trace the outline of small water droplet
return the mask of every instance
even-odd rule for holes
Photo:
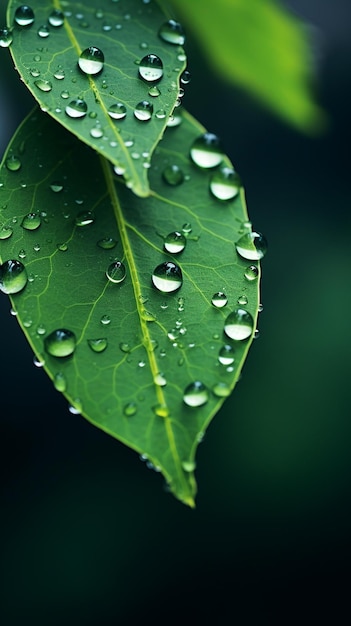
[[[13,233],[13,229],[11,227],[7,226],[3,226],[0,230],[0,240],[4,240],[9,238]]]
[[[261,233],[255,232],[250,232],[241,236],[235,245],[237,253],[244,259],[253,260],[257,260],[262,259],[265,255],[267,251],[267,242],[265,238]]]
[[[224,166],[222,167],[212,175],[210,182],[210,190],[213,196],[219,200],[226,201],[234,199],[238,194],[240,190],[241,182],[239,175],[232,168]]]
[[[49,26],[45,25],[43,25],[39,27],[37,32],[38,36],[39,36],[43,38],[47,38],[50,34],[50,30]]]
[[[89,225],[90,225],[95,221],[95,217],[93,212],[89,211],[81,211],[76,215],[75,222],[77,226],[82,227]]]
[[[263,305],[261,302],[258,306],[258,312],[262,312],[263,310]]]
[[[19,250],[18,256],[22,259],[24,259],[26,256],[26,252],[23,248]]]
[[[31,75],[31,76],[36,78],[40,76],[40,70],[38,68],[34,67],[29,70]]]
[[[45,92],[50,92],[52,89],[52,83],[48,80],[42,79],[40,78],[36,80],[35,79],[34,84],[40,91]]]
[[[22,5],[16,9],[14,16],[14,20],[18,25],[23,27],[27,27],[33,24],[35,17],[34,13],[31,7],[27,5]]]
[[[111,320],[110,316],[106,314],[104,314],[100,319],[100,323],[105,326],[110,324]]]
[[[124,264],[120,261],[117,260],[115,261],[109,265],[106,271],[106,275],[109,280],[114,283],[119,283],[123,281],[125,279],[126,275],[126,268]]]
[[[5,162],[6,168],[10,171],[17,171],[21,168],[22,164],[19,158],[15,155],[10,155],[10,156],[6,158]]]
[[[167,405],[160,403],[153,406],[152,409],[155,415],[159,417],[166,418],[169,416],[169,410],[167,406]]]
[[[24,265],[20,261],[16,260],[8,260],[0,265],[0,291],[6,294],[12,294],[17,293],[23,290],[27,283],[28,278],[27,276],[27,272]]]
[[[227,344],[224,344],[220,349],[218,359],[221,364],[226,366],[231,365],[232,365],[235,359],[235,353],[234,349],[231,345]]]
[[[41,219],[40,214],[36,213],[28,213],[23,219],[21,223],[21,225],[24,229],[29,230],[35,230],[39,228],[41,224]]]
[[[63,25],[64,21],[64,15],[62,11],[55,9],[54,9],[49,16],[48,19],[49,24],[54,27],[57,28]]]
[[[78,98],[73,100],[66,106],[65,111],[68,116],[72,118],[81,118],[85,116],[87,112],[88,108],[86,102],[83,100]],[[60,95],[62,96],[63,91]]]
[[[57,249],[62,252],[66,252],[68,250],[68,246],[66,242],[62,242],[64,243],[58,243],[57,245]]]
[[[57,181],[53,181],[50,185],[50,189],[54,192],[57,193],[62,191],[63,189],[64,188],[62,183]]]
[[[59,67],[58,67],[54,73],[54,78],[56,78],[58,80],[63,80],[65,77],[65,72],[63,68]]]
[[[192,233],[192,225],[189,223],[184,223],[182,227],[182,231],[186,237],[187,236]]]
[[[246,295],[244,294],[238,297],[237,303],[241,305],[247,305],[248,303],[248,299]]]
[[[148,54],[142,58],[139,64],[139,74],[144,81],[150,82],[154,82],[158,81],[162,78],[163,74],[163,64],[161,58],[154,54]]]
[[[91,137],[95,138],[97,139],[102,137],[103,135],[103,131],[100,126],[96,126],[91,129],[90,132]]]
[[[140,368],[144,368],[146,364],[147,363],[143,360],[140,360],[138,363],[138,367]]]
[[[75,415],[79,415],[82,413],[83,407],[81,400],[79,398],[75,398],[72,403],[72,404],[69,405],[68,409],[71,414]]]
[[[171,19],[161,25],[158,32],[159,37],[164,41],[171,44],[180,46],[184,45],[185,41],[185,34],[182,25],[178,22],[172,19]]]
[[[180,77],[180,82],[185,85],[189,84],[191,80],[191,74],[188,70],[184,70]]]
[[[134,416],[137,412],[137,404],[134,402],[130,402],[126,404],[123,409],[123,412],[126,417],[130,417]]]
[[[228,301],[228,299],[225,293],[220,291],[215,293],[212,297],[211,302],[214,307],[218,308],[222,308],[227,305]]]
[[[160,109],[156,111],[155,116],[157,119],[161,119],[161,120],[165,119],[167,114],[165,110],[164,109]]]
[[[124,342],[121,342],[119,345],[120,350],[125,353],[129,353],[131,351],[131,347],[128,343]]]
[[[148,91],[148,95],[152,97],[157,97],[162,94],[161,93],[160,89],[156,86],[158,85],[152,85],[149,89]]]
[[[136,105],[134,112],[135,117],[139,120],[142,121],[148,121],[151,119],[153,111],[153,105],[149,102],[145,100],[143,100]]]
[[[67,382],[65,376],[62,372],[56,372],[53,379],[54,386],[57,391],[62,392],[66,391],[67,386]]]
[[[157,266],[154,271],[152,275],[152,281],[155,287],[160,291],[164,293],[170,293],[178,290],[182,285],[183,280],[181,271],[180,267],[171,261],[167,261]]]
[[[247,280],[251,282],[257,278],[259,274],[259,270],[258,270],[257,266],[253,265],[249,265],[245,270],[244,275]]]
[[[98,47],[91,46],[82,51],[79,58],[78,63],[80,68],[85,74],[92,75],[98,74],[102,70],[104,63],[104,54]]]
[[[253,319],[250,313],[243,309],[237,308],[228,315],[225,321],[224,327],[224,331],[226,335],[230,338],[234,340],[241,341],[246,339],[250,337],[252,333],[254,325]]]
[[[40,368],[44,366],[45,364],[45,360],[43,356],[41,355],[34,355],[33,358],[33,364],[38,368]]]
[[[74,352],[76,345],[76,339],[75,335],[72,331],[65,329],[56,329],[49,334],[44,340],[44,345],[46,352],[52,356],[60,358],[70,356]]]
[[[190,149],[190,156],[193,162],[198,166],[202,168],[213,168],[219,165],[223,161],[224,154],[220,145],[220,141],[218,136],[210,132],[206,132],[197,138],[196,138]]]
[[[208,402],[209,396],[208,391],[206,386],[200,381],[194,381],[188,385],[184,391],[183,398],[184,403],[190,407],[198,407],[203,405]]]
[[[173,231],[166,236],[164,242],[164,249],[171,254],[178,254],[184,250],[187,242],[186,237],[181,233],[177,231]]]
[[[13,35],[11,29],[4,27],[0,29],[0,47],[9,47],[11,44],[13,40]]]
[[[177,308],[178,312],[183,312],[185,307],[185,301],[184,297],[179,297],[177,303]]]
[[[167,382],[165,375],[163,373],[159,372],[154,377],[154,381],[155,385],[163,387],[164,386],[168,383]]]
[[[182,467],[184,471],[188,473],[192,472],[196,469],[196,465],[195,461],[183,461],[182,463]]]
[[[117,242],[114,238],[110,237],[106,237],[99,240],[98,239],[97,245],[101,248],[107,250],[113,249],[117,244]]]
[[[69,91],[65,90],[63,90],[60,95],[61,95],[61,98],[66,99],[67,99],[71,96],[70,95]]]
[[[43,324],[39,324],[36,330],[37,334],[40,335],[44,335],[46,333],[46,329],[44,325]]]
[[[162,175],[164,181],[169,185],[173,186],[177,186],[181,184],[184,180],[184,175],[182,169],[177,165],[173,164],[168,166],[163,170]]]
[[[125,105],[124,104],[119,102],[120,103],[114,103],[109,106],[108,111],[108,113],[112,119],[122,119],[126,117],[127,110]]]
[[[106,349],[108,345],[108,341],[107,338],[96,338],[94,339],[88,339],[88,344],[92,351],[97,353],[101,353],[102,352]]]
[[[230,387],[227,383],[223,382],[217,382],[217,383],[213,385],[212,390],[213,394],[218,397],[227,397],[229,396],[231,392],[231,388]]]

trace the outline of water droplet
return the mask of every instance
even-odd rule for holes
[[[43,324],[39,324],[36,330],[37,334],[40,335],[44,335],[46,332],[46,330]]]
[[[230,387],[227,383],[223,382],[217,382],[217,383],[213,385],[212,390],[213,394],[218,397],[227,397],[230,395],[231,391]]]
[[[111,320],[110,316],[106,314],[104,314],[100,319],[100,323],[105,326],[110,324]]]
[[[196,165],[202,168],[213,168],[219,165],[223,161],[224,154],[220,145],[220,141],[218,136],[210,132],[206,132],[197,138],[196,138],[191,147],[190,152],[191,158]]]
[[[54,73],[54,78],[56,78],[58,80],[63,80],[65,77],[65,72],[63,68],[59,67],[58,67]]]
[[[178,312],[183,312],[185,307],[185,301],[184,297],[179,297],[177,303],[177,308]]]
[[[57,248],[59,251],[66,252],[68,250],[68,246],[66,242],[61,243],[57,244]]]
[[[155,287],[160,291],[164,293],[170,293],[178,290],[182,285],[183,279],[181,270],[179,266],[172,262],[168,261],[157,266],[154,271],[152,275],[152,281]]]
[[[117,241],[114,238],[110,237],[106,237],[101,239],[97,242],[97,244],[98,246],[103,249],[108,250],[112,249],[117,245]]]
[[[200,381],[194,381],[187,386],[184,392],[183,396],[183,400],[185,404],[191,407],[198,407],[203,405],[207,402],[209,397],[207,387]]]
[[[159,372],[154,377],[154,381],[155,385],[163,387],[164,386],[168,383],[167,382],[165,375],[163,373]]]
[[[120,261],[117,260],[110,264],[106,271],[106,275],[109,280],[114,283],[119,283],[123,281],[125,279],[126,275],[126,268],[124,264]]]
[[[228,299],[225,293],[220,291],[215,293],[212,297],[211,302],[213,306],[217,308],[221,308],[227,305],[228,301]]]
[[[185,41],[185,36],[184,31],[182,25],[178,22],[172,19],[171,19],[166,22],[162,24],[160,28],[158,33],[160,38],[164,41],[171,44],[180,46],[184,45]]]
[[[156,85],[152,85],[149,89],[148,91],[148,95],[152,97],[158,97],[160,94],[161,96],[161,91],[159,89]]]
[[[82,51],[79,58],[78,63],[80,68],[85,74],[92,75],[98,74],[102,70],[104,63],[104,54],[98,47],[91,46]]]
[[[86,102],[83,100],[78,98],[73,100],[66,106],[65,111],[68,116],[72,118],[81,118],[85,116],[87,112],[88,108]]]
[[[69,92],[67,90],[63,90],[60,95],[61,95],[61,98],[66,99],[68,99],[70,96]]]
[[[140,360],[138,363],[138,367],[140,368],[144,368],[146,364],[147,363],[143,360]]]
[[[24,229],[29,230],[35,230],[39,228],[41,224],[41,219],[40,214],[36,213],[28,213],[23,219],[21,223],[21,225]]]
[[[40,76],[40,70],[38,68],[34,67],[35,68],[31,68],[30,71],[31,76],[36,78]]]
[[[222,167],[212,175],[210,182],[210,191],[212,192],[213,196],[220,200],[226,201],[234,199],[239,194],[241,183],[240,178],[234,169],[225,166]]]
[[[165,168],[162,173],[163,180],[168,184],[172,186],[177,186],[181,184],[184,180],[184,176],[183,172],[178,165],[170,165]]]
[[[186,237],[187,236],[192,233],[192,225],[189,223],[184,223],[182,227],[182,231]]]
[[[48,21],[50,25],[57,28],[58,27],[62,26],[64,22],[64,15],[62,11],[56,9],[51,12],[51,13],[48,18]]]
[[[253,260],[257,260],[261,259],[265,256],[267,249],[267,242],[265,238],[261,233],[255,232],[250,232],[241,236],[235,245],[237,253],[244,259]]]
[[[33,363],[36,367],[40,368],[44,366],[45,364],[45,360],[43,356],[41,355],[34,355],[33,358]]]
[[[262,312],[263,310],[263,305],[261,302],[258,306],[258,312]]]
[[[52,356],[57,357],[66,357],[70,355],[74,352],[76,345],[76,339],[75,335],[72,331],[65,329],[56,329],[49,334],[44,340],[44,345],[46,352]]]
[[[39,27],[37,32],[39,36],[43,38],[47,38],[50,34],[50,30],[49,26],[45,25],[43,25]]]
[[[136,105],[134,112],[135,117],[139,120],[142,121],[148,121],[151,119],[153,111],[153,105],[149,102],[145,100],[143,100]]]
[[[11,171],[18,171],[21,167],[22,164],[19,158],[15,155],[10,155],[10,156],[6,158],[5,164],[7,169]]]
[[[137,411],[137,404],[134,402],[130,402],[126,404],[123,409],[123,412],[126,417],[131,417],[135,415]]]
[[[13,40],[13,35],[11,30],[5,27],[1,28],[0,29],[0,47],[9,47],[11,44]]]
[[[68,409],[71,414],[75,415],[79,415],[82,413],[83,407],[81,400],[79,398],[75,398],[72,403],[72,404],[69,405]]]
[[[167,122],[167,127],[176,127],[180,125],[182,121],[182,116],[180,111],[174,112],[173,110],[173,112],[170,116]]]
[[[97,139],[102,137],[103,135],[103,131],[100,126],[95,126],[90,130],[90,134],[92,137]]]
[[[125,105],[124,104],[119,102],[120,103],[114,103],[109,106],[108,111],[108,113],[112,119],[122,119],[126,117],[127,110]]]
[[[241,305],[246,305],[248,304],[248,300],[247,296],[243,294],[244,295],[239,296],[237,303]]]
[[[19,257],[23,259],[26,257],[26,251],[24,249],[20,249],[19,253],[18,254]]]
[[[234,353],[235,354],[234,348],[230,345],[228,344],[224,344],[220,349],[218,359],[221,364],[226,366],[231,365],[232,365],[235,359]]]
[[[53,379],[54,386],[57,391],[62,392],[66,391],[67,386],[67,382],[65,377],[63,373],[61,372],[56,372]]]
[[[163,74],[163,64],[161,59],[157,55],[153,54],[148,54],[142,58],[139,65],[139,74],[144,81],[150,82],[154,82],[158,81],[162,78]]]
[[[27,5],[22,5],[16,9],[14,17],[15,22],[20,26],[25,27],[29,26],[34,23],[35,17],[32,8]]]
[[[0,291],[6,294],[12,294],[17,293],[23,290],[26,285],[28,279],[26,270],[24,265],[20,261],[16,260],[6,260],[0,267]]]
[[[153,406],[152,409],[155,415],[159,417],[166,418],[169,416],[169,410],[167,406],[167,405],[160,403]]]
[[[166,237],[164,241],[164,249],[171,254],[178,254],[184,250],[187,242],[185,235],[177,231],[169,233]]]
[[[237,308],[228,315],[225,321],[224,327],[224,331],[227,336],[232,339],[239,341],[244,340],[251,336],[253,330],[254,324],[253,318],[250,313],[243,309]]]
[[[92,351],[98,353],[102,352],[107,348],[108,344],[108,342],[107,338],[97,338],[93,339],[88,339],[88,344]]]
[[[53,181],[50,185],[50,188],[53,192],[57,193],[63,190],[63,188],[64,188],[62,183],[57,181]]]
[[[129,353],[131,351],[131,347],[128,343],[124,342],[121,342],[119,345],[120,350],[125,353]]]
[[[184,70],[180,77],[180,82],[185,85],[190,83],[191,79],[191,74],[188,70]]]
[[[0,240],[4,240],[9,238],[13,233],[13,229],[12,228],[7,226],[3,226],[0,230]]]
[[[89,211],[82,211],[77,214],[75,220],[76,225],[80,227],[84,227],[85,226],[90,225],[95,221],[95,217],[93,212]]]
[[[258,268],[254,265],[249,265],[245,270],[244,274],[246,279],[251,282],[252,281],[258,278],[259,272]]]

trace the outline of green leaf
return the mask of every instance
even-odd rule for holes
[[[325,113],[316,102],[316,82],[310,37],[306,25],[274,0],[219,0],[208,2],[201,0],[172,0],[172,4],[177,11],[189,36],[194,35],[210,67],[223,79],[245,89],[290,124],[305,132],[319,132],[327,120]]]
[[[125,173],[126,180],[135,193],[141,196],[146,196],[149,192],[147,174],[151,154],[161,137],[178,98],[179,86],[179,77],[185,66],[185,54],[180,46],[165,42],[157,34],[167,18],[156,4],[143,3],[138,0],[121,0],[117,3],[106,0],[98,2],[87,0],[83,2],[54,0],[50,1],[33,0],[30,4],[35,16],[34,22],[25,26],[16,23],[16,10],[21,4],[16,0],[11,0],[8,9],[8,23],[14,25],[13,40],[10,50],[17,68],[25,84],[43,109],[74,134],[104,156]],[[78,64],[81,53],[92,47],[99,50],[105,55],[102,70],[95,74],[86,74]],[[148,54],[159,57],[163,64],[163,77],[154,81],[145,80],[139,75],[140,61]],[[153,108],[153,113],[148,121],[137,119],[134,113],[136,106],[146,100]],[[95,67],[89,66],[89,73],[100,67],[95,62]],[[124,112],[123,106],[126,112],[125,118],[116,118]],[[71,106],[78,100],[86,103]],[[142,110],[139,114],[148,115],[149,111]],[[93,61],[100,58],[94,54]],[[58,18],[64,13],[64,20]]]
[[[34,352],[58,390],[62,391],[72,406],[95,425],[146,457],[153,466],[161,471],[174,496],[193,507],[196,488],[194,474],[196,449],[208,425],[234,387],[253,339],[258,314],[260,271],[259,262],[240,257],[234,244],[245,234],[250,239],[251,227],[248,219],[242,187],[220,186],[210,193],[209,184],[226,167],[232,167],[227,157],[219,166],[209,169],[197,166],[189,156],[190,147],[206,130],[184,111],[178,126],[168,129],[154,154],[150,171],[151,196],[140,199],[128,189],[114,173],[111,164],[39,111],[35,111],[22,124],[10,144],[1,166],[0,187],[0,251],[1,255],[0,288],[9,295],[18,320]],[[246,339],[232,339],[223,331],[227,316],[239,307],[253,317]],[[166,262],[181,269],[183,282],[180,286],[178,273],[152,279],[155,268]],[[229,303],[222,307],[211,304],[216,292],[224,293]],[[184,400],[185,389],[195,381],[195,390],[188,405]],[[248,255],[255,255],[257,246],[252,245]],[[217,295],[217,305],[223,304],[223,295]],[[221,200],[225,191],[232,199]],[[200,158],[212,156],[199,151]],[[106,270],[116,282],[108,280]]]

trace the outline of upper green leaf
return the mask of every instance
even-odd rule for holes
[[[208,2],[201,0],[171,0],[181,19],[189,35],[194,34],[207,61],[212,69],[225,80],[245,89],[289,123],[306,132],[317,131],[324,125],[326,118],[325,113],[316,102],[314,67],[309,31],[304,23],[284,8],[275,0],[219,0]]]
[[[15,135],[3,160],[0,179],[0,250],[1,256],[0,289],[10,295],[14,312],[34,352],[57,387],[88,420],[145,456],[161,471],[175,496],[193,506],[196,487],[194,476],[196,448],[213,416],[234,388],[254,336],[259,302],[259,259],[266,252],[264,236],[252,234],[240,180],[222,151],[218,137],[209,133],[185,112],[179,119],[180,125],[167,130],[152,158],[150,172],[151,196],[139,199],[116,176],[109,161],[101,157],[38,110],[30,115]]]
[[[42,108],[61,124],[112,162],[124,176],[132,190],[141,197],[148,194],[148,168],[152,152],[161,138],[178,98],[179,90],[179,77],[185,66],[185,54],[177,39],[172,43],[161,38],[158,32],[168,19],[155,2],[145,4],[139,0],[102,0],[98,3],[92,0],[82,2],[63,0],[33,0],[24,11],[19,0],[9,0],[8,21],[13,27],[13,41],[10,48],[15,64],[25,83]]]

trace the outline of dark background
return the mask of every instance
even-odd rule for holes
[[[242,177],[252,224],[268,238],[269,250],[263,262],[261,333],[251,348],[240,383],[212,423],[197,453],[198,508],[190,510],[164,491],[162,478],[148,469],[133,452],[68,411],[66,400],[55,391],[45,373],[33,366],[31,350],[11,313],[7,296],[0,297],[2,367],[0,417],[1,491],[1,610],[4,626],[29,622],[41,626],[45,624],[113,625],[118,623],[167,624],[177,620],[187,623],[215,618],[216,623],[316,623],[322,618],[339,625],[350,615],[349,602],[351,440],[350,411],[350,120],[350,29],[351,7],[349,0],[295,0],[286,4],[310,26],[314,34],[319,100],[330,118],[329,130],[317,137],[309,137],[289,127],[239,90],[216,79],[192,40],[186,45],[192,79],[183,103],[207,128],[221,136],[225,149]],[[0,151],[1,155],[16,128],[34,102],[14,71],[8,50],[0,50]],[[0,0],[1,17],[4,23],[4,0]]]

